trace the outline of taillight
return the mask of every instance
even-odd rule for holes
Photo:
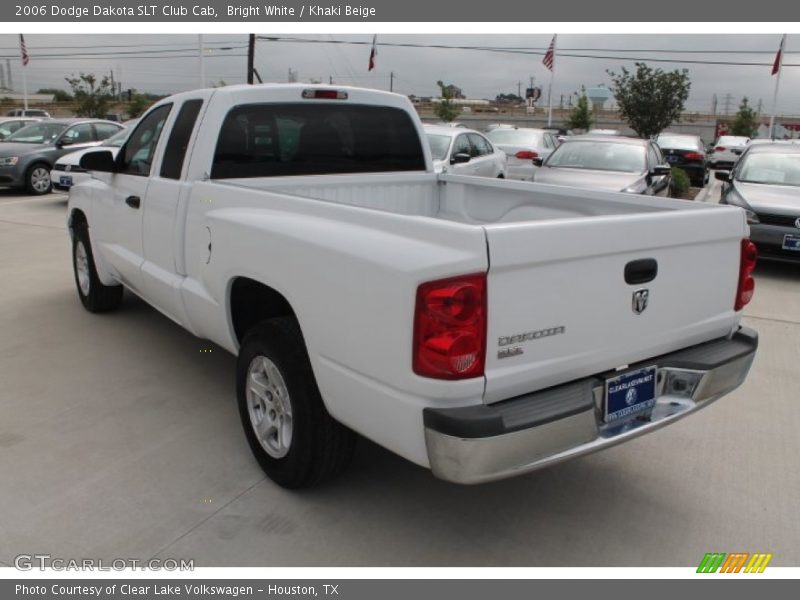
[[[737,291],[734,308],[735,311],[739,311],[751,301],[754,291],[755,282],[752,273],[756,265],[757,259],[757,249],[755,244],[746,238],[741,241],[741,254],[739,276]]]
[[[720,146],[718,146],[714,148],[715,151],[720,152],[724,152],[726,149],[727,148]]]
[[[531,151],[520,151],[515,154],[516,159],[524,159],[531,160],[539,156],[537,152]]]
[[[413,371],[418,375],[440,379],[462,379],[483,376],[486,347],[486,274],[482,273],[439,280],[421,284],[417,289],[413,338]]]
[[[703,160],[703,155],[699,153],[695,152],[689,152],[684,155],[685,160],[696,161]]]

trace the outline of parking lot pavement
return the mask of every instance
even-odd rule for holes
[[[296,493],[283,490],[266,480],[249,452],[240,427],[234,398],[233,357],[211,344],[195,338],[133,296],[114,314],[95,316],[83,311],[74,290],[65,224],[65,196],[30,198],[0,192],[0,469],[0,562],[11,565],[17,554],[47,553],[60,558],[194,558],[197,566],[407,565],[584,566],[694,566],[707,551],[772,552],[774,565],[800,565],[800,519],[796,518],[800,489],[800,424],[795,377],[800,344],[800,266],[768,265],[758,267],[756,300],[747,308],[747,324],[759,330],[762,342],[751,375],[743,387],[703,412],[663,430],[613,449],[519,478],[475,487],[454,486],[362,439],[353,466],[343,478],[321,489]]]

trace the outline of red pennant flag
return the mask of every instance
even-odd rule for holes
[[[786,35],[784,34],[781,39],[780,45],[774,61],[771,73],[773,75],[777,74],[780,70],[782,62],[782,55],[784,48],[785,43]]]
[[[372,71],[376,66],[377,48],[377,35],[375,34],[373,38],[372,46],[370,56],[369,58],[368,71]]]

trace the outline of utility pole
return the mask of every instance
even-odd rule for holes
[[[333,79],[332,75],[329,75],[329,85],[333,85]]]
[[[252,85],[254,81],[253,77],[255,48],[255,34],[249,34],[248,48],[247,63],[247,83]]]
[[[11,71],[11,66],[10,59],[6,59],[6,67],[8,82],[8,89],[12,91],[14,90],[12,70]]]
[[[522,98],[521,91],[521,81],[518,81],[518,92],[517,96],[520,98]]]
[[[729,116],[730,112],[731,104],[733,100],[733,97],[731,93],[726,93],[724,100],[724,114],[726,117]]]
[[[392,92],[393,90],[394,72],[392,71],[390,71],[390,90],[388,91]]]
[[[199,70],[200,87],[205,89],[206,83],[205,62],[204,53],[205,55],[204,46],[204,42],[203,35],[199,33],[198,38],[198,48]]]
[[[0,89],[5,90],[6,88],[5,73],[3,65],[0,64]]]
[[[112,98],[117,99],[115,98],[116,94],[116,83],[114,77],[114,73],[113,68],[110,72],[111,87],[112,93]]]
[[[712,97],[711,112],[713,116],[716,116],[717,112],[717,104],[718,102],[717,95],[715,92]]]

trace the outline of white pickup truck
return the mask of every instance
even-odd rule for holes
[[[71,191],[68,212],[76,284],[82,304],[94,313],[119,307],[124,286],[192,333],[237,354],[237,395],[244,431],[257,460],[272,479],[287,488],[313,485],[340,472],[351,457],[357,432],[447,480],[470,484],[516,475],[622,442],[656,429],[711,403],[743,383],[756,351],[757,334],[739,325],[742,308],[752,296],[755,255],[741,208],[435,173],[423,127],[407,97],[359,88],[293,84],[226,87],[179,94],[160,101],[145,114],[115,159],[106,149],[87,153],[80,164],[94,176]]]

